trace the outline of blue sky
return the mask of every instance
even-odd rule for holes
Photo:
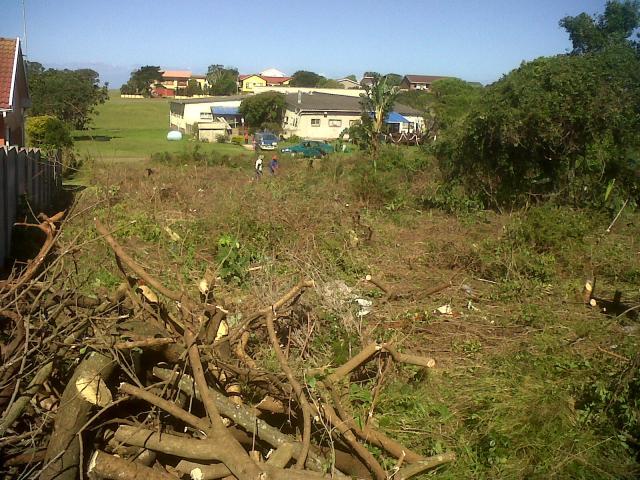
[[[449,75],[490,84],[525,60],[566,52],[571,45],[567,34],[557,25],[560,18],[582,12],[599,13],[604,9],[605,0],[368,0],[283,0],[234,2],[195,0],[113,0],[106,2],[91,0],[24,0],[26,5],[28,58],[50,67],[93,68],[115,88],[128,79],[130,71],[142,65],[157,65],[169,69],[187,69],[204,74],[208,65],[218,63],[237,67],[241,73],[254,73],[273,66],[289,74],[301,69],[314,71],[334,79],[354,73],[359,79],[364,71],[371,70],[383,73]],[[8,37],[23,36],[22,0],[0,0],[3,21],[0,36]]]

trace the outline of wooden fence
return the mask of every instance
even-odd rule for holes
[[[11,253],[12,228],[24,206],[37,214],[50,208],[57,193],[61,190],[62,182],[62,167],[59,156],[52,158],[47,158],[37,149],[19,149],[15,147],[0,147],[0,266],[4,266],[5,260]]]

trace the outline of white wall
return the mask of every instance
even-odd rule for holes
[[[348,115],[328,114],[326,117],[322,114],[304,114],[300,115],[290,110],[286,110],[285,115],[286,123],[283,123],[283,128],[287,136],[296,135],[305,139],[330,140],[337,139],[342,131],[350,126],[350,121],[360,121],[360,114],[354,114]],[[312,120],[318,120],[319,126],[312,125]],[[330,127],[330,123],[335,124]]]
[[[253,88],[253,92],[257,94],[272,91],[287,94],[296,93],[300,92],[305,93],[314,92],[338,95],[359,97],[362,94],[366,94],[365,90],[347,89],[318,88],[296,87],[267,86],[258,86]]]

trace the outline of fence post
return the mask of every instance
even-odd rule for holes
[[[7,217],[6,202],[7,193],[6,182],[6,167],[7,147],[0,147],[0,266],[4,267],[6,258],[8,253],[7,250],[7,240],[8,236],[7,233],[9,221]]]

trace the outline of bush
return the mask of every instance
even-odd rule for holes
[[[243,145],[244,143],[244,138],[241,136],[232,136],[231,141],[231,143],[238,145]]]
[[[28,141],[31,146],[54,150],[70,147],[73,145],[69,127],[64,122],[53,116],[49,115],[43,115],[39,116],[27,117],[26,126],[26,132],[28,137]]]
[[[470,192],[482,195],[486,203],[495,205],[524,202],[530,198],[538,199],[555,193],[563,203],[599,206],[612,199],[623,197],[638,200],[640,185],[638,173],[640,169],[640,118],[637,114],[640,108],[640,59],[629,49],[616,47],[594,54],[541,58],[523,65],[486,89],[484,97],[460,127],[447,131],[436,145],[436,152],[442,169],[450,179],[461,179]],[[614,185],[617,194],[612,195],[608,185]]]
[[[218,134],[217,136],[216,134],[216,142],[219,143],[227,143],[228,139],[227,135],[222,134]]]

